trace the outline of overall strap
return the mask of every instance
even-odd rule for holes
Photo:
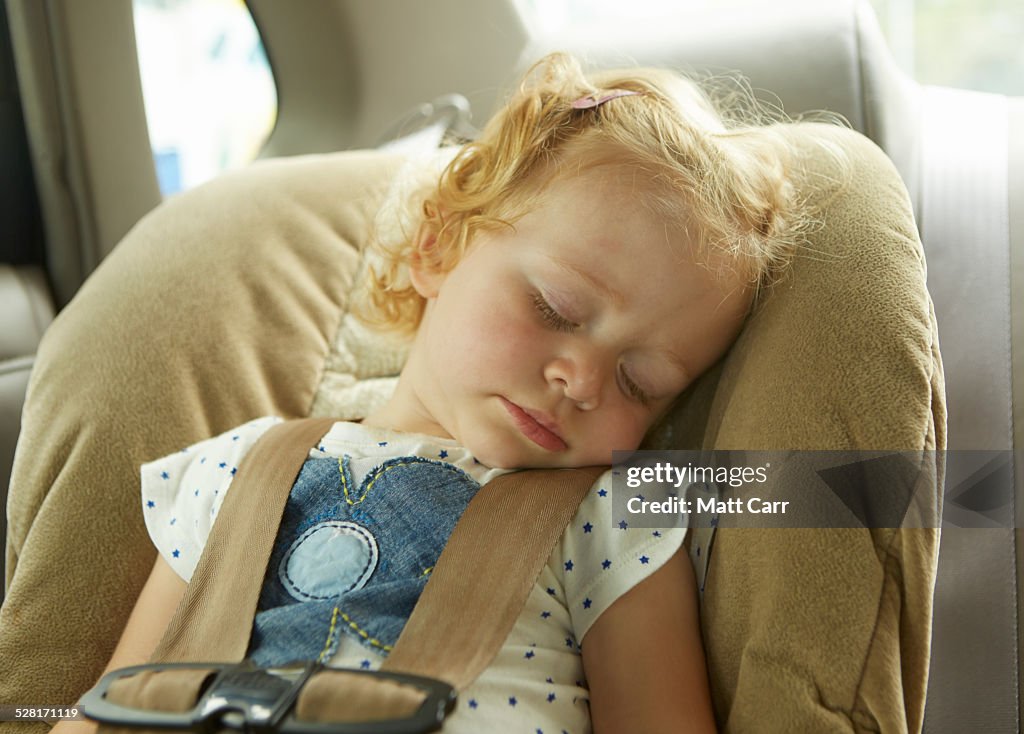
[[[441,679],[462,690],[490,664],[509,634],[551,552],[579,504],[605,468],[589,467],[582,469],[522,471],[499,476],[477,491],[454,529],[408,622],[381,669]],[[332,419],[306,419],[281,423],[270,429],[246,455],[235,477],[185,595],[153,657],[151,662],[241,661],[247,649],[263,579],[289,492],[310,450],[334,423]],[[296,709],[300,719],[327,721],[363,716],[370,719],[407,715],[423,698],[377,685],[363,678],[329,670],[314,674],[300,694]],[[152,710],[186,711],[196,700],[206,674],[190,671],[137,675],[122,681],[107,694],[118,702]]]

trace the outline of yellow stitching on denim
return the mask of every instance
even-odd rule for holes
[[[429,575],[432,571],[434,567],[428,567],[422,572],[421,577]]]
[[[319,655],[316,662],[323,663],[331,647],[336,630],[336,625],[337,619],[340,609],[336,606],[333,610],[328,634],[324,648]]]
[[[409,466],[420,461],[411,461],[393,464],[389,466],[381,472],[378,472],[369,483],[362,495],[358,500],[353,501],[350,496],[349,489],[346,479],[343,464],[343,459],[338,459],[338,466],[343,488],[343,494],[348,505],[353,506],[363,502],[369,494],[378,478],[392,469]]]
[[[346,502],[350,506],[354,504],[349,495],[349,489],[344,468],[344,457],[338,459],[337,463],[342,484],[343,492]]]
[[[385,651],[390,652],[393,646],[384,644],[375,638],[370,638],[369,634],[358,626],[347,614],[343,613],[340,615],[344,621],[348,623],[349,627],[365,640],[372,646],[380,648]]]

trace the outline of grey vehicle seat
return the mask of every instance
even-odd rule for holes
[[[52,320],[54,310],[43,266],[43,237],[26,134],[4,8],[0,5],[0,170],[4,171],[0,179],[0,345],[0,500],[4,500],[11,472],[14,451],[21,424],[21,410],[34,357],[43,333]],[[0,518],[0,533],[6,534],[6,514]]]
[[[450,14],[454,38],[471,30],[478,40],[473,64],[459,58],[411,103],[447,91],[478,90],[480,69],[500,69],[488,88],[499,88],[518,59],[531,59],[555,47],[578,52],[600,65],[633,61],[695,69],[741,70],[756,89],[772,90],[789,114],[825,109],[843,115],[853,127],[876,141],[896,164],[910,192],[929,264],[929,285],[936,308],[946,374],[949,448],[1007,451],[1023,444],[1024,401],[1013,402],[1013,394],[1024,395],[1020,287],[1024,258],[1024,99],[919,86],[896,69],[866,0],[735,10],[697,10],[685,23],[657,28],[641,37],[532,39],[508,0],[474,3],[471,18],[451,2],[438,4],[438,12]],[[62,305],[126,230],[160,200],[148,146],[134,50],[130,0],[95,0],[86,7],[74,0],[6,0],[50,262],[75,262],[75,269],[49,272],[57,303]],[[1018,731],[1020,718],[1019,631],[1021,542],[1013,527],[966,528],[955,502],[947,502],[940,550],[926,732]],[[391,60],[358,39],[374,38],[374,25],[405,11],[394,0],[368,5],[355,0],[281,8],[269,0],[249,0],[257,20],[263,18],[269,57],[282,59],[277,79],[283,125],[270,142],[274,156],[372,144],[369,131],[385,129],[396,112],[382,96],[389,90],[406,88],[420,38],[389,50]],[[375,83],[360,89],[344,74],[323,105],[310,105],[310,76],[324,77],[323,58],[336,59],[341,46],[349,64],[374,68]],[[273,18],[283,12],[298,14],[304,42],[289,45]],[[19,414],[23,394],[0,392],[0,420]],[[294,128],[295,116],[301,114],[306,136],[277,134]],[[483,111],[494,99],[480,93],[472,102]],[[500,39],[488,46],[486,29],[501,27]],[[4,425],[0,440],[7,441],[17,430]],[[504,22],[470,24],[490,14]],[[1014,498],[1022,495],[1020,475],[1014,476]]]

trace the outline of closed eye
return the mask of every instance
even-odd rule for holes
[[[543,321],[551,328],[568,333],[575,331],[580,325],[565,318],[555,310],[539,291],[532,294],[532,301],[535,308],[540,315]]]
[[[651,398],[629,375],[624,368],[620,368],[620,375],[624,386],[629,396],[643,405],[647,408],[651,403]]]

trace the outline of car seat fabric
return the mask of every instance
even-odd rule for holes
[[[0,701],[73,701],[93,682],[113,648],[154,557],[138,502],[139,465],[265,413],[297,418],[308,414],[358,261],[357,249],[397,159],[376,154],[350,154],[269,162],[171,199],[142,220],[99,268],[44,336],[30,385],[10,492],[7,555],[8,595],[0,616]]]
[[[789,135],[814,165],[794,171],[800,190],[822,196],[819,227],[788,274],[749,321],[718,375],[706,375],[685,397],[665,432],[692,446],[720,450],[852,450],[921,452],[941,480],[945,430],[944,384],[934,313],[925,285],[925,264],[906,192],[893,166],[869,140],[838,128],[798,126]],[[719,528],[715,534],[702,602],[702,623],[717,714],[726,731],[920,731],[923,718],[930,643],[932,602],[938,551],[938,531],[932,527],[904,529],[793,529]],[[815,143],[838,144],[847,157],[847,171],[833,157],[814,152]],[[704,426],[703,435],[695,435],[689,426]],[[931,514],[938,516],[939,496]],[[827,183],[846,179],[841,187]]]
[[[71,702],[96,679],[114,645],[153,559],[138,503],[139,464],[265,413],[299,417],[329,404],[317,390],[352,359],[330,345],[340,327],[367,226],[400,159],[376,153],[346,153],[264,163],[170,200],[142,221],[97,271],[45,336],[31,383],[11,487],[6,600],[0,618],[0,700]],[[820,220],[787,277],[769,295],[724,361],[694,385],[650,444],[680,448],[874,448],[912,450],[944,447],[944,401],[934,322],[924,282],[924,263],[905,192],[892,165],[871,142],[843,128],[800,124],[789,129],[802,151],[794,173],[802,193],[817,200]],[[717,534],[701,606],[717,713],[727,731],[806,730],[914,730],[921,726],[937,543],[936,531],[722,529]],[[375,391],[387,384],[356,365],[351,369]],[[847,172],[836,167],[835,148],[850,162]]]

